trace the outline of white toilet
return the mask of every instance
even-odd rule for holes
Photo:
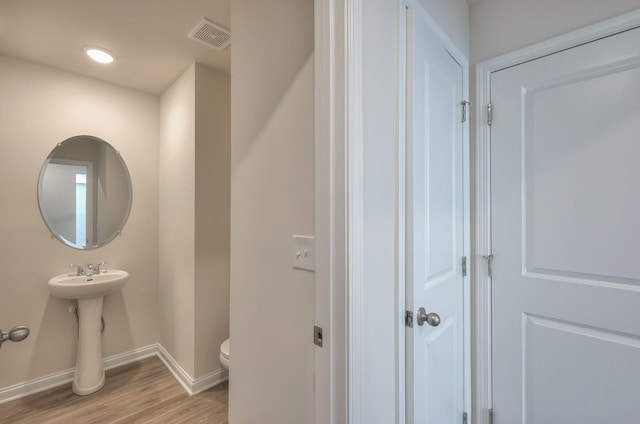
[[[231,340],[227,339],[221,344],[220,349],[220,353],[219,357],[220,361],[224,367],[224,368],[229,369],[230,363],[230,341]]]

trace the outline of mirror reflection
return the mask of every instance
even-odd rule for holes
[[[120,154],[106,141],[92,136],[82,135],[70,138],[58,144],[48,156],[41,170],[38,187],[38,197],[41,214],[50,231],[61,241],[67,245],[79,249],[92,249],[105,245],[118,235],[124,226],[131,208],[132,194],[130,175]]]

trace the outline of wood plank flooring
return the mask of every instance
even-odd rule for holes
[[[87,396],[78,396],[72,393],[70,383],[59,387],[0,405],[0,424],[42,424],[140,424],[147,423],[180,424],[185,423],[228,424],[228,383],[224,382],[197,395],[190,397],[157,357],[151,357],[107,371],[105,386],[97,393]]]

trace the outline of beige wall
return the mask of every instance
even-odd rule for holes
[[[199,377],[216,370],[220,369],[219,354],[220,345],[229,335],[230,200],[231,136],[230,77],[205,66],[196,65],[195,89],[196,93],[195,120],[195,195],[195,337],[195,377]]]
[[[218,358],[219,346],[228,335],[229,294],[229,226],[230,158],[229,76],[194,63],[162,96],[160,102],[160,208],[159,265],[160,343],[191,378],[195,379],[221,368]]]
[[[195,276],[194,262],[195,248],[195,174],[194,170],[195,148],[195,121],[194,117],[195,99],[195,65],[192,65],[160,98],[159,211],[159,273],[160,343],[190,376],[194,377],[194,365],[193,342],[195,335],[195,287],[193,283]]]
[[[234,0],[231,5],[231,25],[234,35],[231,53],[232,83],[231,286],[231,332],[230,421],[235,424],[265,423],[300,424],[313,422],[314,404],[313,384],[314,356],[312,333],[314,314],[314,273],[291,268],[291,235],[296,234],[314,235],[314,141],[313,0],[276,0],[265,2]]]
[[[417,0],[429,13],[442,29],[451,39],[451,40],[462,53],[469,57],[470,48],[469,31],[469,8],[466,0]]]
[[[477,63],[500,55],[601,21],[640,8],[640,0],[609,0],[605,1],[591,0],[538,0],[481,0],[473,3],[470,9],[471,37],[471,63]]]
[[[5,343],[0,352],[0,389],[75,366],[77,332],[75,318],[67,309],[75,302],[49,296],[47,282],[52,276],[70,271],[69,263],[87,264],[108,261],[107,267],[127,270],[132,277],[122,291],[105,298],[103,313],[107,325],[103,338],[103,355],[109,356],[152,344],[158,340],[157,270],[158,152],[158,99],[154,96],[47,67],[0,56],[0,217],[0,291],[0,328],[5,331],[19,323],[31,328],[30,337],[21,343]],[[133,185],[133,202],[131,214],[122,235],[106,246],[95,250],[83,251],[73,249],[52,238],[40,215],[37,200],[37,186],[40,169],[46,157],[57,143],[71,136],[82,134],[94,135],[107,141],[120,151],[130,171]]]

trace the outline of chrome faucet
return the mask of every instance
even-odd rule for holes
[[[106,264],[106,262],[102,262],[94,266],[93,269],[93,274],[90,275],[94,275],[102,273],[101,272],[100,267],[105,264]],[[91,269],[90,267],[89,269]]]
[[[69,265],[77,268],[76,276],[91,276],[96,275],[101,273],[100,267],[105,264],[106,264],[106,262],[102,262],[96,265],[90,264],[87,265],[86,270],[81,266],[73,264]]]
[[[77,269],[76,275],[79,276],[81,276],[86,275],[85,271],[82,266],[77,265],[73,264],[70,264],[71,267],[76,267]]]

